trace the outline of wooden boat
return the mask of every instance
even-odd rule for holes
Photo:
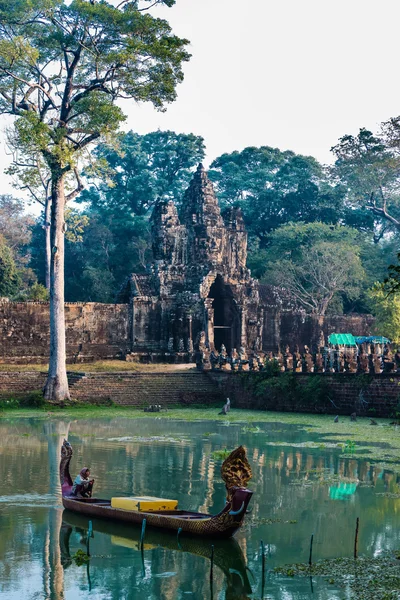
[[[143,548],[141,544],[141,532],[139,527],[128,527],[123,523],[119,523],[93,518],[92,523],[92,534],[95,539],[100,535],[110,536],[110,545],[124,547],[139,552],[143,549],[144,553],[158,547],[175,552],[196,555],[210,561],[212,543],[214,547],[213,554],[214,566],[220,569],[224,573],[226,580],[226,598],[233,598],[245,600],[252,591],[248,576],[245,558],[239,545],[234,538],[212,540],[195,536],[180,537],[174,532],[162,531],[150,528],[146,533]],[[76,548],[70,548],[70,540],[73,530],[77,530],[84,541],[88,531],[88,518],[82,515],[65,510],[59,536],[61,561],[64,569],[69,567],[73,562],[72,556]],[[93,556],[91,563],[98,564],[98,559]]]
[[[242,446],[233,451],[224,462],[221,469],[221,474],[227,489],[227,501],[222,511],[215,515],[183,510],[164,510],[147,512],[139,510],[129,510],[112,507],[110,499],[101,499],[93,497],[88,498],[71,495],[73,483],[70,475],[69,468],[72,455],[72,446],[65,439],[61,449],[60,478],[62,493],[62,500],[64,508],[90,517],[96,517],[136,524],[142,524],[145,519],[147,526],[207,537],[226,538],[233,536],[242,524],[253,492],[246,488],[247,483],[251,477],[251,469]]]

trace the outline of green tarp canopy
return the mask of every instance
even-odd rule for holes
[[[328,338],[328,340],[329,344],[334,345],[355,347],[357,345],[356,342],[355,338],[352,334],[348,333],[339,334],[337,333],[332,333]]]

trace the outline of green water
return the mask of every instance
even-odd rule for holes
[[[318,436],[296,425],[270,422],[253,423],[245,431],[243,424],[212,421],[189,422],[152,418],[136,420],[119,417],[107,419],[1,419],[0,424],[0,597],[9,600],[69,599],[90,598],[105,600],[179,600],[188,599],[241,600],[261,597],[262,575],[259,541],[264,540],[267,555],[264,598],[285,600],[311,598],[343,600],[352,597],[347,590],[323,577],[293,578],[275,574],[273,568],[287,563],[308,561],[310,537],[314,533],[313,556],[315,560],[352,555],[356,517],[360,518],[359,553],[377,557],[383,550],[400,549],[400,476],[366,459],[343,454],[339,448],[309,448],[298,445],[309,440],[318,441]],[[225,492],[219,473],[221,462],[211,457],[214,450],[245,445],[253,471],[253,478],[249,485],[254,494],[244,526],[231,541],[216,544],[212,594],[209,580],[211,541],[181,537],[147,529],[143,554],[139,550],[140,528],[94,520],[89,564],[77,565],[74,557],[79,549],[86,552],[88,519],[63,511],[58,480],[59,449],[64,437],[68,437],[74,449],[72,475],[88,465],[95,480],[96,495],[104,497],[137,494],[176,498],[182,508],[217,513],[224,504]]]

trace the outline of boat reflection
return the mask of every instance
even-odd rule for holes
[[[191,537],[181,534],[178,538],[176,534],[148,528],[146,532],[143,547],[143,551],[159,548],[200,556],[210,561],[211,555],[211,544],[214,544],[214,566],[222,570],[226,580],[226,587],[225,596],[226,600],[247,600],[252,591],[248,575],[245,558],[239,545],[234,538],[222,540],[206,540],[199,537]],[[82,549],[86,548],[88,539],[89,518],[65,509],[60,530],[60,542],[61,562],[65,570],[74,562],[70,549],[70,538],[73,531],[79,533]],[[98,533],[109,535],[111,545],[127,548],[141,552],[141,527],[128,527],[122,523],[111,523],[101,519],[92,519],[93,537]],[[88,567],[88,578],[89,590],[91,586],[89,569]]]

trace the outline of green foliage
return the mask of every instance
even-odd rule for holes
[[[86,174],[96,180],[96,187],[92,187],[81,195],[81,201],[90,203],[91,210],[102,212],[122,213],[127,218],[131,220],[134,215],[146,215],[158,197],[166,199],[174,199],[178,204],[182,199],[183,194],[193,174],[193,169],[204,157],[205,152],[203,138],[190,134],[177,134],[171,131],[157,131],[142,135],[131,132],[119,134],[115,148],[100,145],[96,152],[97,162]]]
[[[107,174],[108,182],[100,181],[98,171],[91,171],[91,176],[96,179],[96,185],[83,193],[79,199],[87,204],[84,212],[66,209],[66,225],[65,291],[67,301],[92,301],[113,302],[119,289],[130,272],[144,272],[148,263],[152,260],[150,232],[148,217],[149,209],[157,196],[181,198],[192,175],[192,169],[204,157],[204,147],[202,138],[190,135],[159,131],[141,136],[132,132],[120,135],[118,149],[112,149],[101,146],[97,153],[102,162],[102,173]],[[41,218],[32,231],[31,265],[40,281],[44,281],[44,237]]]
[[[14,300],[18,302],[33,301],[40,302],[49,300],[49,292],[43,284],[36,282],[25,290],[22,291],[14,297]]]
[[[65,238],[70,242],[74,243],[78,242],[82,242],[85,229],[89,223],[89,219],[88,215],[68,207],[65,211],[66,233]]]
[[[392,341],[396,343],[400,343],[400,293],[396,293],[388,294],[384,288],[378,284],[371,289],[368,295],[371,308],[376,318],[376,322],[374,328],[376,333],[387,337]]]
[[[400,292],[400,253],[397,253],[397,259],[398,263],[389,265],[388,270],[388,276],[384,279],[383,283],[383,287],[387,292],[387,293],[391,295]]]
[[[293,406],[306,404],[318,406],[324,404],[329,397],[330,393],[326,380],[323,376],[315,375],[303,379],[291,372],[278,373],[273,371],[267,373],[264,371],[249,376],[249,381],[254,391],[254,393],[260,400],[264,399],[268,401],[268,405],[280,406],[283,402]]]
[[[330,226],[324,223],[290,223],[279,228],[270,234],[270,245],[266,254],[268,268],[264,276],[265,281],[287,289],[292,300],[308,312],[319,315],[324,315],[335,295],[344,294],[350,299],[359,295],[362,281],[365,275],[360,258],[360,248],[356,245],[357,231],[341,226]]]
[[[338,144],[331,149],[336,158],[333,174],[346,186],[348,199],[351,203],[354,214],[348,213],[349,219],[355,218],[359,223],[364,221],[365,230],[372,231],[375,243],[379,242],[389,230],[400,230],[400,223],[399,182],[398,175],[400,164],[399,154],[392,148],[393,126],[389,121],[377,136],[363,127],[357,136],[345,135],[340,139]]]
[[[42,390],[37,390],[39,391],[34,391],[28,394],[21,399],[19,403],[21,407],[32,407],[39,408],[45,406],[45,401]]]
[[[87,564],[90,560],[90,556],[81,549],[78,549],[75,553],[71,558],[75,562],[76,566],[82,566]]]
[[[10,398],[6,399],[0,399],[0,410],[14,409],[19,408],[20,404],[18,400],[14,398]]]
[[[214,182],[222,205],[239,204],[243,209],[250,235],[258,238],[263,248],[268,242],[268,236],[270,232],[287,223],[299,221],[309,222],[320,221],[333,224],[338,223],[342,215],[344,191],[340,186],[331,185],[322,167],[314,158],[297,155],[290,151],[283,152],[275,148],[264,146],[259,148],[249,147],[240,152],[235,152],[218,157],[211,165],[210,177]]]
[[[166,20],[153,17],[148,13],[149,3],[130,0],[115,5],[105,0],[101,2],[41,0],[37,2],[20,0],[12,3],[0,3],[0,114],[10,114],[15,117],[14,126],[9,135],[9,142],[16,154],[26,156],[24,161],[16,161],[9,171],[19,180],[19,185],[30,192],[33,197],[44,205],[51,181],[55,201],[60,193],[57,183],[87,160],[86,149],[96,141],[111,142],[125,117],[116,100],[123,98],[138,101],[149,101],[159,110],[176,98],[176,85],[183,80],[182,63],[190,58],[186,50],[188,41],[175,36]],[[174,5],[174,0],[156,0],[155,4]],[[44,198],[37,193],[42,183]],[[78,188],[80,192],[80,183],[77,172]]]
[[[7,245],[3,235],[0,234],[0,297],[6,297],[14,295],[20,286],[20,279],[12,253],[11,249]]]
[[[351,440],[347,440],[345,444],[343,444],[342,449],[343,453],[354,453],[356,446],[355,442]]]
[[[49,291],[41,284],[36,282],[28,289],[26,299],[32,301],[49,301]]]
[[[216,450],[211,453],[212,458],[215,460],[224,460],[229,456],[232,451],[226,448],[222,450]]]

